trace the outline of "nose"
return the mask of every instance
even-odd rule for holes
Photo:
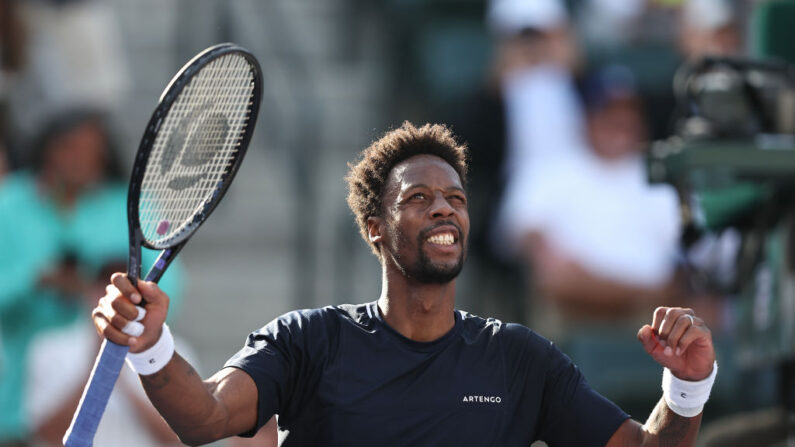
[[[431,216],[435,218],[440,217],[444,218],[452,216],[455,212],[455,210],[450,204],[443,194],[439,193],[434,195],[434,199],[430,209]]]

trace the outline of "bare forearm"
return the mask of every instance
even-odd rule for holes
[[[699,430],[701,419],[701,414],[691,418],[680,416],[669,409],[665,402],[662,398],[655,407],[645,425],[641,425],[639,422],[629,419],[622,424],[607,444],[608,447],[686,447],[695,445],[696,438]]]
[[[163,444],[171,445],[176,444],[178,440],[176,435],[173,431],[156,412],[151,403],[137,394],[129,390],[125,390],[129,400],[143,424],[155,440]]]
[[[695,445],[701,422],[702,414],[690,418],[681,416],[675,413],[669,408],[664,399],[660,399],[643,428],[644,438],[643,446],[662,447],[671,447],[675,446],[680,447]]]
[[[590,318],[604,316],[613,318],[617,316],[633,315],[640,309],[650,309],[664,301],[669,297],[674,296],[672,287],[668,284],[655,288],[644,288],[621,283],[603,278],[599,278],[583,270],[572,274],[555,282],[546,282],[539,278],[539,286],[544,295],[556,301],[569,315]]]
[[[175,352],[171,361],[157,373],[140,377],[147,395],[159,412],[183,442],[190,445],[199,445],[223,438],[227,417],[224,407],[216,398],[212,392],[215,387],[203,381],[192,366]]]
[[[525,241],[525,252],[533,268],[532,272],[534,285],[543,296],[556,302],[569,317],[581,317],[589,319],[606,317],[611,318],[630,316],[641,310],[650,310],[664,302],[668,304],[679,295],[676,284],[673,280],[659,285],[646,287],[618,281],[594,274],[574,259],[568,258],[565,253],[555,248],[539,233],[531,233]]]

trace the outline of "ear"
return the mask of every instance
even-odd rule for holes
[[[379,217],[372,216],[367,218],[367,222],[368,238],[370,242],[376,244],[381,242],[382,238],[381,231],[383,220]]]

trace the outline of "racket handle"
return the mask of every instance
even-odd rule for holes
[[[94,436],[126,357],[129,347],[111,342],[105,339],[101,347],[92,371],[70,426],[64,435],[63,442],[65,447],[92,447]]]

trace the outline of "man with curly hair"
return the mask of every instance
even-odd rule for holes
[[[588,386],[578,369],[551,343],[524,326],[478,317],[455,309],[455,280],[465,261],[469,222],[466,190],[467,152],[445,126],[404,124],[373,143],[350,168],[348,201],[362,234],[382,264],[382,292],[376,301],[359,305],[342,305],[287,313],[250,335],[245,346],[217,373],[204,382],[174,350],[164,322],[169,300],[153,283],[139,281],[136,289],[121,272],[113,276],[107,293],[93,313],[98,332],[113,341],[130,346],[133,356],[127,361],[138,371],[151,400],[183,441],[194,446],[234,435],[251,436],[276,413],[283,446],[337,445],[342,446],[406,445],[529,446],[535,439],[562,446],[692,445],[698,432],[702,409],[717,370],[710,332],[689,309],[659,308],[637,335],[645,350],[665,368],[662,398],[645,425],[636,422]],[[126,336],[123,328],[135,320],[142,295],[147,301],[142,335]]]

